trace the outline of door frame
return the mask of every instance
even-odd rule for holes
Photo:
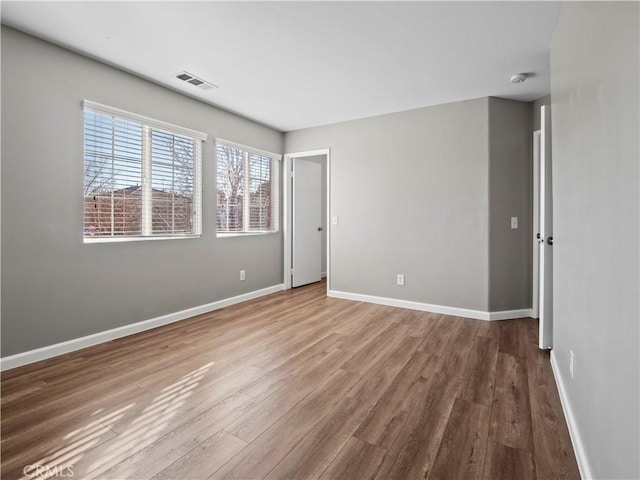
[[[552,349],[553,345],[553,250],[550,241],[553,236],[553,157],[550,126],[551,114],[550,106],[544,104],[541,108],[540,122],[541,128],[540,157],[540,229],[541,237],[539,243],[540,255],[539,320],[539,349]]]
[[[283,283],[285,290],[292,289],[292,237],[293,233],[292,226],[292,183],[291,185],[293,160],[296,158],[300,158],[324,155],[326,158],[327,189],[325,193],[326,197],[326,206],[327,218],[325,218],[327,239],[326,264],[327,293],[330,289],[330,285],[331,277],[330,273],[331,217],[330,200],[331,182],[331,163],[330,148],[290,153],[285,153],[283,157],[283,212],[282,216],[283,220]]]
[[[539,207],[540,197],[540,162],[541,130],[537,130],[533,132],[533,198],[532,243],[532,318],[539,319],[539,300],[540,296],[539,287],[539,277],[540,265],[538,236],[541,232],[540,227],[540,211]]]

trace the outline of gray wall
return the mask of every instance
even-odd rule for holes
[[[489,303],[489,311],[496,311],[531,308],[532,288],[532,200],[533,196],[532,159],[531,104],[496,98],[489,98]],[[511,217],[518,217],[518,229],[511,229]]]
[[[331,286],[334,290],[486,311],[488,307],[488,186],[489,182],[488,99],[484,98],[386,115],[287,133],[285,139],[286,151],[301,151],[331,147],[331,216],[339,216],[339,225],[331,227]],[[397,273],[405,274],[405,287],[396,286]]]
[[[639,245],[639,156],[639,64],[639,3],[567,3],[563,5],[551,48],[551,87],[553,142],[554,248],[554,353],[594,478],[640,478],[639,317]],[[569,350],[575,353],[575,379],[569,375]]]
[[[281,133],[210,106],[8,28],[2,27],[2,355],[6,356],[136,322],[282,283],[282,236],[278,234],[237,238],[215,238],[215,154],[213,140],[215,136],[282,154],[283,138]],[[199,239],[96,244],[82,244],[83,131],[81,102],[84,98],[208,133],[210,137],[203,148],[203,236]],[[239,269],[246,269],[247,281],[239,282]]]
[[[530,104],[506,100],[482,98],[291,132],[285,135],[286,150],[291,152],[331,147],[331,216],[339,216],[339,226],[332,226],[331,245],[331,286],[333,290],[485,311],[527,308],[531,307],[531,247],[527,241],[531,232],[531,177]],[[518,216],[522,226],[517,230],[510,230],[510,216]],[[405,287],[396,286],[397,273],[405,273]],[[491,248],[493,266],[489,267],[490,245],[494,239],[498,248]]]

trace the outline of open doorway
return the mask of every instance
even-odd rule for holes
[[[328,219],[329,211],[330,153],[328,149],[284,154],[283,190],[284,206],[283,210],[284,258],[284,284],[287,289],[319,281],[326,276],[328,290],[330,281],[329,264],[330,225]]]

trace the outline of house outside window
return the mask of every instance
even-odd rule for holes
[[[280,190],[279,185],[281,156],[222,140],[216,140],[217,158],[217,208],[216,229],[219,236],[230,235],[272,233],[279,231],[279,196]]]
[[[105,241],[196,237],[201,235],[201,168],[202,142],[206,140],[205,134],[88,101],[84,101],[84,242]]]

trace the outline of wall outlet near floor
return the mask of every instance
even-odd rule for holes
[[[396,283],[400,286],[404,286],[405,283],[404,274],[397,274]]]
[[[572,380],[574,377],[574,354],[573,350],[570,350],[569,366],[569,370],[571,378]]]
[[[517,229],[518,227],[518,217],[511,217],[511,229]]]
[[[240,281],[245,281],[246,277],[245,272],[245,270],[240,270]]]

